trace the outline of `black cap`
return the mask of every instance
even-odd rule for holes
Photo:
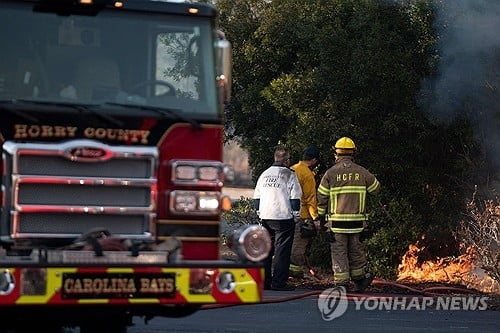
[[[320,157],[320,151],[315,147],[311,146],[307,148],[306,148],[303,155],[303,159],[306,160],[310,160],[314,158],[318,159],[319,161]]]

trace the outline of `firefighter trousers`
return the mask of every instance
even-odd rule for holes
[[[307,258],[309,255],[309,251],[312,243],[313,237],[305,237],[307,238],[302,237],[300,229],[300,223],[296,223],[293,243],[291,257],[291,264],[298,266],[306,266],[307,262]],[[308,223],[312,223],[312,219],[304,219],[304,221]]]
[[[365,269],[367,262],[364,250],[364,247],[360,240],[360,233],[355,233],[351,234],[347,233],[334,233],[335,240],[336,241],[330,244],[331,251],[332,267],[334,274],[334,283],[343,283],[347,282],[351,279],[355,280],[364,278],[365,273]]]

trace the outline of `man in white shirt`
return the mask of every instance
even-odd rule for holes
[[[290,258],[294,236],[295,224],[295,220],[299,219],[300,201],[302,194],[301,186],[294,172],[289,168],[290,164],[290,154],[286,148],[278,147],[274,154],[274,161],[273,165],[264,171],[260,176],[257,182],[254,193],[254,204],[263,225],[267,229],[271,236],[273,247],[268,257],[265,261],[265,289],[279,290],[281,291],[292,290],[295,288],[287,284],[289,274]],[[274,256],[274,266],[273,263],[273,254]]]

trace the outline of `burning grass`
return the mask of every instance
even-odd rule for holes
[[[474,196],[467,208],[468,214],[467,219],[461,222],[457,231],[454,236],[461,246],[461,255],[454,257],[437,258],[430,260],[422,260],[426,247],[418,242],[409,246],[408,250],[403,257],[398,269],[398,281],[414,283],[437,282],[451,284],[458,284],[484,292],[495,294],[500,294],[500,242],[499,238],[500,228],[500,204],[498,200],[488,200],[481,203]]]
[[[485,271],[476,265],[477,257],[474,251],[471,247],[466,248],[463,254],[457,257],[452,257],[438,258],[434,260],[420,261],[419,254],[425,250],[425,246],[422,246],[418,243],[410,245],[408,250],[403,257],[401,263],[398,268],[398,276],[397,281],[408,283],[444,283],[448,285],[460,285],[483,292],[500,294],[500,287],[499,283],[486,274]]]

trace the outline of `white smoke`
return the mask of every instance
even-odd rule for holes
[[[450,121],[460,114],[467,114],[474,122],[476,133],[484,143],[486,151],[498,170],[500,166],[500,0],[436,0],[437,15],[436,26],[439,38],[438,48],[440,58],[438,76],[426,83],[427,108],[439,119],[443,121]]]

